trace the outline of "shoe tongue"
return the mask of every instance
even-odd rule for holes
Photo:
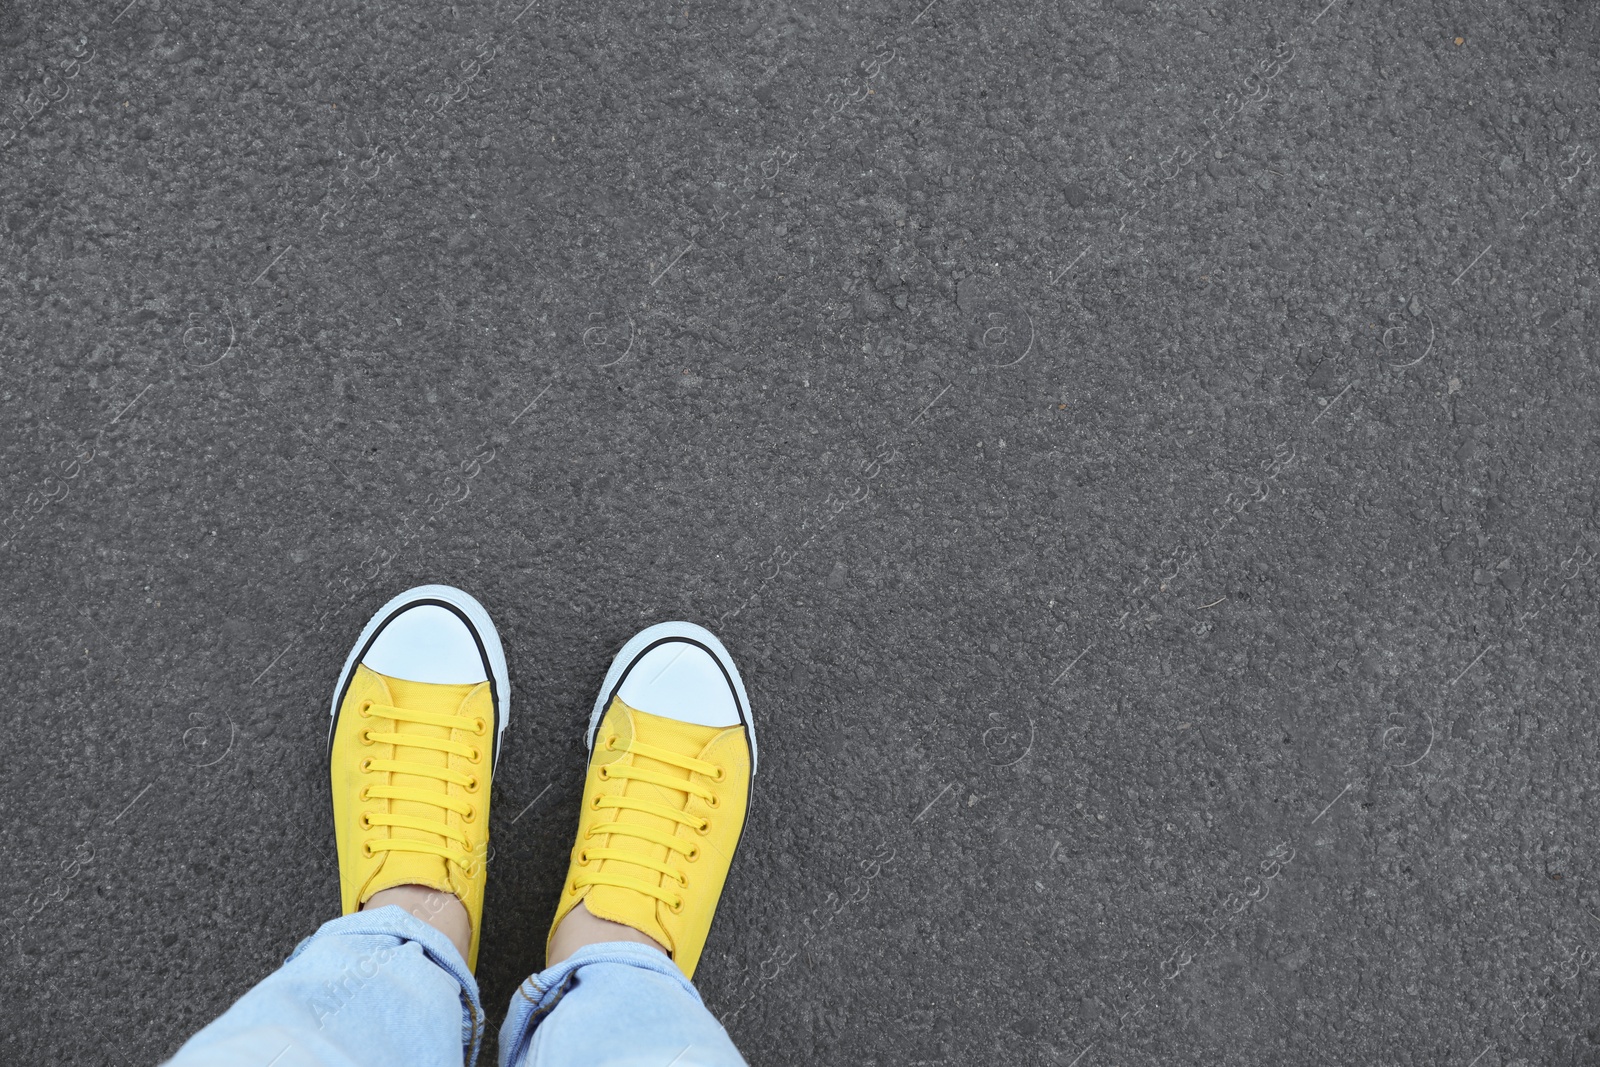
[[[606,729],[616,733],[619,748],[635,736],[649,745],[696,758],[719,730],[643,713],[615,698],[596,745],[603,744]],[[585,905],[592,914],[630,925],[672,949],[674,940],[660,922],[665,905],[647,897],[648,919],[640,912],[640,895],[632,890],[606,885],[591,886]],[[635,854],[676,867],[683,858],[662,845],[625,834],[613,834],[596,842],[598,846]],[[626,778],[623,795],[680,810],[687,804],[686,792]],[[671,819],[629,808],[608,810],[614,821],[646,827],[674,836],[680,825]],[[691,774],[684,768],[635,753],[603,753],[615,763],[630,759],[633,766],[687,782]],[[622,860],[606,860],[602,869],[676,890],[675,882],[654,869]]]
[[[379,873],[368,888],[368,894],[398,885],[415,884],[454,893],[445,859],[437,856],[408,852],[388,852]],[[393,706],[442,714],[456,714],[476,686],[429,684],[381,676],[389,690]],[[401,762],[444,768],[448,765],[448,752],[397,744],[392,758]],[[450,738],[451,730],[447,727],[379,719],[377,729],[415,737]],[[389,800],[390,812],[437,822],[445,821],[447,811],[435,805],[412,800]],[[444,794],[447,787],[445,781],[423,775],[395,773],[389,776],[391,785]],[[392,838],[422,841],[444,846],[450,843],[440,835],[406,827],[389,827]]]

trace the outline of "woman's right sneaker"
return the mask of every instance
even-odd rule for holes
[[[745,688],[729,653],[709,631],[686,622],[667,622],[647,628],[628,641],[615,658],[601,688],[588,729],[589,760],[577,837],[550,935],[579,902],[594,916],[632,927],[663,945],[684,974],[692,979],[746,820],[750,788],[756,767],[756,740]]]

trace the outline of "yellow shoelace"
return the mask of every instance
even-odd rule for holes
[[[361,762],[362,773],[395,773],[435,779],[444,785],[439,789],[406,787],[389,784],[364,785],[359,800],[399,800],[427,804],[472,820],[476,810],[474,803],[450,797],[447,784],[459,785],[472,795],[480,791],[479,776],[463,774],[449,768],[401,760],[368,758]],[[416,710],[369,702],[360,706],[361,717],[393,720],[397,725],[393,732],[379,732],[368,726],[359,735],[363,744],[384,744],[452,753],[478,765],[484,755],[479,747],[459,741],[402,732],[404,722],[462,730],[464,722],[470,722],[472,732],[481,737],[488,733],[488,723],[481,717],[465,721],[461,716]],[[422,853],[438,856],[464,869],[471,867],[473,843],[461,830],[454,829],[445,821],[385,812],[362,812],[360,826],[364,831],[382,827],[401,827],[436,835],[448,842],[443,845],[406,838],[379,838],[363,841],[363,852],[368,858],[383,851]],[[460,849],[450,847],[450,842],[459,843]]]
[[[613,860],[643,867],[673,880],[680,888],[688,886],[688,876],[679,868],[625,848],[583,848],[578,855],[578,866],[585,867],[598,862],[603,868],[573,877],[573,890],[592,885],[606,885],[640,892],[664,902],[675,914],[685,906],[682,896],[646,880],[603,869],[604,861]],[[684,793],[702,798],[714,809],[721,805],[715,792],[694,780],[632,765],[607,764],[596,772],[600,780],[629,779]],[[609,751],[624,751],[721,782],[727,773],[720,766],[633,739],[620,743],[616,736],[607,737],[603,746]],[[680,837],[648,826],[619,820],[592,826],[585,839],[606,834],[634,838],[667,848],[669,857],[676,852],[692,863],[699,857],[699,844],[685,843]],[[624,796],[596,796],[593,803],[594,810],[615,809],[634,810],[692,827],[701,836],[709,831],[710,821],[666,805],[641,798]]]

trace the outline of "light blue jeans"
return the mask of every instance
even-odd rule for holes
[[[333,919],[300,943],[281,968],[244,995],[228,1011],[188,1041],[168,1064],[172,1067],[448,1067],[475,1065],[485,1021],[475,980],[458,951],[442,933],[394,905]],[[588,946],[563,962],[528,978],[517,990],[500,1033],[500,1067],[611,1065],[634,1067],[732,1067],[745,1063],[684,974],[658,950],[620,941]]]

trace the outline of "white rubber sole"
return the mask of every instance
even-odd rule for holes
[[[330,741],[341,701],[356,665],[380,627],[403,608],[421,602],[439,603],[454,609],[465,618],[481,643],[485,657],[488,661],[497,699],[498,724],[495,751],[495,768],[503,746],[500,742],[509,723],[510,690],[506,659],[498,633],[484,607],[473,597],[460,589],[443,585],[423,585],[405,591],[385,603],[370,619],[347,657],[335,688],[330,713]]]
[[[621,683],[624,672],[650,647],[666,639],[680,638],[702,645],[725,671],[734,688],[739,713],[751,747],[752,777],[756,773],[758,758],[755,726],[744,684],[731,656],[719,640],[703,627],[688,622],[672,621],[650,626],[632,637],[615,656],[602,684],[592,712],[586,738],[587,747],[591,753],[601,717]]]

